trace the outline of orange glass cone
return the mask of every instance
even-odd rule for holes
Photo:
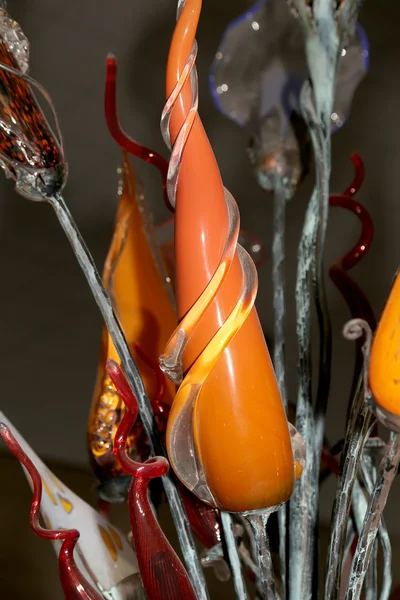
[[[400,417],[400,273],[398,273],[388,299],[378,326],[372,346],[370,358],[369,381],[373,397],[379,407],[395,416]]]
[[[287,421],[270,358],[256,311],[252,309],[246,321],[237,334],[230,342],[206,379],[197,399],[193,416],[193,434],[197,455],[202,467],[207,485],[217,505],[229,511],[245,511],[275,506],[287,500],[292,492],[295,479],[294,461]],[[229,219],[222,181],[214,155],[200,119],[197,115],[184,148],[179,173],[176,202],[175,240],[176,248],[176,285],[179,319],[183,317],[194,304],[208,284],[220,262],[228,233]],[[184,372],[188,370],[226,320],[240,297],[243,277],[236,251],[231,268],[221,288],[188,342],[183,359]],[[166,93],[168,98],[177,84],[192,49],[201,8],[201,0],[186,0],[173,37],[168,61]],[[188,79],[175,104],[170,121],[171,142],[174,142],[191,106],[191,87]],[[170,416],[169,434],[178,411],[174,406]]]
[[[138,204],[139,193],[129,161],[124,157],[120,200],[113,237],[105,264],[103,275],[103,281],[112,298],[125,335],[138,365],[149,399],[155,398],[157,391],[157,380],[152,369],[135,352],[133,345],[137,344],[144,353],[156,362],[159,355],[168,340],[171,331],[176,325],[176,315],[167,287],[168,283],[156,256],[157,251],[151,238],[152,234],[151,228],[144,221],[145,217]],[[109,476],[119,473],[119,468],[114,459],[112,452],[112,441],[124,410],[124,406],[105,370],[107,359],[112,359],[120,364],[119,356],[106,329],[104,328],[96,385],[89,424],[89,442],[90,452],[97,466],[103,469],[102,473],[104,477],[109,466]],[[175,385],[168,380],[163,401],[171,405],[175,392]],[[132,436],[129,442],[131,449],[135,442]]]

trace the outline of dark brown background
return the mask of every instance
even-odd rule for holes
[[[167,156],[159,131],[159,120],[164,101],[164,76],[168,47],[174,25],[176,2],[172,0],[96,0],[57,2],[50,0],[9,0],[10,12],[22,25],[31,42],[31,74],[49,90],[59,114],[71,173],[65,197],[100,268],[104,259],[115,213],[117,148],[107,131],[103,116],[103,93],[106,55],[110,50],[118,56],[120,69],[119,104],[122,124],[133,137]],[[86,284],[50,208],[25,201],[14,193],[12,184],[0,178],[1,365],[1,408],[41,456],[86,469],[85,431],[96,366],[101,320]],[[400,210],[398,194],[400,180],[399,109],[400,5],[389,0],[366,1],[360,19],[370,39],[371,70],[356,94],[350,121],[333,139],[332,191],[342,191],[352,178],[349,154],[356,149],[365,160],[367,177],[358,198],[368,207],[376,226],[375,242],[368,256],[354,272],[358,282],[362,285],[379,315],[400,261]],[[208,70],[227,22],[252,4],[243,0],[205,0],[198,36],[199,48],[200,112],[214,148],[225,183],[239,202],[243,227],[261,236],[268,248],[271,232],[271,198],[257,187],[245,151],[247,135],[216,112],[208,91]],[[333,381],[328,419],[328,434],[332,442],[342,436],[345,411],[352,371],[354,347],[341,338],[341,329],[349,315],[343,300],[329,281],[329,299],[334,329]],[[288,362],[291,401],[295,401],[296,371],[295,319],[293,301],[296,255],[302,220],[312,185],[312,174],[288,207]],[[357,220],[337,209],[332,211],[327,242],[327,266],[350,247],[359,233]],[[166,216],[157,173],[149,166],[138,163],[136,168],[144,180],[157,223]],[[267,335],[271,332],[271,303],[270,262],[261,267],[257,305]],[[396,511],[400,490],[396,484],[387,514],[392,533],[400,535],[400,524]],[[3,505],[2,524],[13,514],[13,519],[28,519],[28,506],[18,509]],[[328,487],[322,499],[322,517],[329,521],[332,487]],[[13,484],[9,469],[2,472],[2,488]],[[13,535],[9,527],[0,539],[1,552]],[[22,567],[27,569],[32,556],[27,552]],[[26,597],[18,594],[0,596],[9,599]],[[18,543],[31,543],[28,537]],[[12,502],[9,489],[5,495]],[[56,598],[50,593],[42,598]]]

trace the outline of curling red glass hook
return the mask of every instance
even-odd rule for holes
[[[372,220],[366,208],[352,198],[359,189],[364,179],[365,174],[363,161],[357,153],[351,154],[351,160],[355,168],[355,175],[353,180],[349,187],[341,195],[330,195],[330,206],[339,206],[351,211],[359,218],[362,228],[359,240],[348,253],[345,254],[338,262],[344,270],[348,270],[352,268],[358,263],[368,250],[372,242],[374,229]]]
[[[358,153],[354,152],[349,156],[355,168],[355,172],[354,177],[352,182],[349,186],[343,193],[344,196],[354,196],[360,188],[364,180],[365,174],[364,162]]]
[[[125,133],[120,124],[118,117],[116,94],[117,84],[117,62],[115,56],[109,54],[107,58],[106,69],[106,80],[104,101],[105,117],[108,128],[112,136],[122,149],[135,156],[156,167],[159,171],[161,175],[163,183],[164,201],[168,209],[173,212],[173,209],[169,201],[166,188],[166,184],[168,169],[168,162],[161,156],[157,153],[135,141]]]
[[[364,165],[362,159],[356,152],[351,155],[351,160],[355,168],[355,174],[352,182],[342,195],[330,195],[330,206],[339,206],[354,213],[361,222],[361,232],[358,240],[352,248],[329,268],[329,276],[344,298],[349,308],[352,318],[361,318],[369,324],[373,331],[376,327],[376,319],[372,308],[364,292],[348,272],[364,257],[372,242],[374,230],[373,222],[366,208],[356,201],[353,197],[360,187],[364,178]],[[349,414],[352,399],[356,389],[359,375],[363,366],[362,339],[357,342],[355,366],[348,410]]]
[[[127,439],[138,415],[138,407],[137,400],[130,387],[120,366],[109,358],[107,362],[106,369],[118,393],[126,405],[126,410],[114,440],[114,453],[117,460],[126,473],[132,475],[128,499],[133,539],[143,584],[148,600],[196,600],[196,596],[184,567],[169,543],[153,513],[148,496],[148,487],[151,479],[165,475],[169,467],[168,461],[162,457],[153,457],[142,463],[136,462],[129,457],[126,449]]]
[[[329,275],[344,297],[349,307],[353,318],[358,317],[367,321],[373,330],[376,326],[376,320],[371,306],[364,293],[354,280],[346,273],[355,266],[363,257],[369,249],[373,239],[374,228],[372,219],[367,209],[354,199],[353,197],[360,187],[364,178],[364,165],[362,159],[356,152],[351,155],[351,160],[355,168],[355,175],[351,184],[342,194],[330,196],[330,206],[338,206],[346,209],[354,213],[360,221],[362,227],[359,239],[354,246],[329,269]]]
[[[162,457],[151,458],[144,463],[140,463],[131,459],[126,449],[127,439],[138,416],[138,406],[136,398],[131,389],[123,373],[122,368],[114,361],[108,358],[106,366],[106,370],[112,381],[119,395],[125,403],[126,409],[122,420],[118,428],[114,441],[114,453],[119,463],[127,473],[136,477],[143,477],[151,479],[156,477],[160,477],[168,471],[169,466],[167,460]]]

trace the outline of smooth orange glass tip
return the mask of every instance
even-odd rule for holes
[[[377,329],[371,350],[369,372],[369,382],[372,394],[379,407],[394,415],[400,416],[400,276],[398,272]]]
[[[293,490],[295,479],[295,466],[287,421],[270,358],[264,341],[252,336],[252,329],[243,327],[234,339],[242,349],[246,339],[252,351],[243,354],[240,360],[234,362],[230,344],[223,354],[228,363],[232,360],[235,370],[230,379],[225,376],[225,384],[221,376],[221,368],[224,364],[219,363],[207,378],[196,404],[193,421],[195,446],[209,489],[220,507],[231,512],[241,512],[272,507],[288,500]],[[245,323],[251,325],[256,316],[253,312]]]

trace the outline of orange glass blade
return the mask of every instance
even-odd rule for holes
[[[151,227],[144,221],[145,217],[138,200],[141,191],[137,187],[133,172],[126,157],[123,164],[123,182],[114,232],[103,273],[104,286],[109,291],[126,337],[139,368],[145,387],[150,399],[156,397],[157,387],[157,380],[149,365],[140,358],[133,348],[133,344],[138,344],[145,354],[156,361],[176,324],[176,315],[167,286],[169,285],[158,258]],[[102,465],[110,465],[114,474],[118,471],[112,452],[112,441],[124,410],[123,404],[105,370],[106,360],[110,358],[120,364],[118,354],[106,329],[104,328],[96,385],[89,424],[89,439],[90,451],[96,463]],[[175,392],[175,385],[168,380],[164,400],[171,405]],[[131,448],[136,443],[132,436],[129,442]]]

